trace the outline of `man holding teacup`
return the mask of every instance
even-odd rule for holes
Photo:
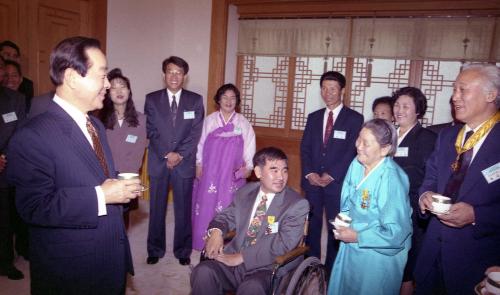
[[[464,66],[454,85],[452,100],[457,120],[463,121],[464,126],[455,125],[441,131],[437,140],[435,150],[427,162],[425,179],[421,187],[419,204],[423,218],[431,218],[415,270],[416,286],[416,294],[472,294],[475,284],[482,279],[484,271],[489,265],[500,265],[500,123],[500,113],[498,109],[500,102],[500,69],[494,65],[484,64],[473,64]],[[451,205],[447,211],[436,210],[438,194],[448,198]],[[429,215],[429,211],[439,211]]]

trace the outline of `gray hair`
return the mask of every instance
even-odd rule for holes
[[[383,147],[390,146],[390,149],[388,153],[389,156],[393,156],[396,152],[397,148],[397,132],[395,126],[390,122],[386,120],[377,118],[366,122],[362,126],[362,128],[366,128],[372,132],[376,139],[378,144]]]
[[[497,66],[493,64],[481,63],[470,63],[463,66],[462,71],[473,70],[478,72],[481,76],[484,83],[483,87],[486,92],[492,91],[496,91],[497,93],[495,100],[497,108],[497,110],[500,106],[500,70]]]

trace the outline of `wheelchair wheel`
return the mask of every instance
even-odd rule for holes
[[[317,257],[308,257],[297,267],[292,276],[288,284],[285,295],[322,295],[326,294],[326,277],[325,267]]]

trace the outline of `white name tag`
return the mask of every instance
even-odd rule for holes
[[[336,130],[334,130],[333,138],[336,139],[345,139],[346,137],[346,131]]]
[[[15,112],[9,112],[11,113],[6,113],[2,115],[3,120],[5,123],[9,123],[14,121],[18,121],[16,120],[18,119]]]
[[[195,117],[195,112],[193,111],[184,111],[184,119],[194,119]]]
[[[486,180],[489,184],[499,179],[500,179],[500,162],[498,163],[493,165],[483,170],[482,173]]]
[[[276,223],[270,224],[268,225],[268,229],[267,233],[269,234],[278,233],[279,227],[279,222],[274,222]]]
[[[409,152],[409,148],[407,147],[398,147],[396,153],[395,152],[395,157],[408,157]]]
[[[126,141],[126,142],[131,143],[136,143],[136,142],[138,138],[138,136],[130,134],[128,136],[127,134]]]

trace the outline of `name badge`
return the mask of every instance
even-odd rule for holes
[[[271,234],[278,233],[279,229],[279,222],[274,222],[276,223],[268,224],[268,225],[266,229],[266,234]]]
[[[238,135],[242,134],[242,129],[239,127],[235,127],[233,133],[234,131],[234,134]]]
[[[489,184],[499,179],[500,179],[500,162],[499,162],[483,170],[482,169],[482,173],[485,178],[485,179]]]
[[[345,139],[346,137],[346,131],[338,130],[334,130],[333,138],[336,139]]]
[[[127,134],[126,141],[126,142],[131,143],[136,143],[136,142],[138,138],[138,136],[130,134],[128,136]]]
[[[2,115],[3,120],[5,123],[9,123],[15,121],[17,121],[17,116],[15,112],[9,112],[11,113],[6,113]]]
[[[395,157],[408,157],[409,152],[409,148],[407,147],[398,147],[396,153],[395,152]]]
[[[195,112],[193,111],[184,111],[184,119],[194,119],[195,117]]]

